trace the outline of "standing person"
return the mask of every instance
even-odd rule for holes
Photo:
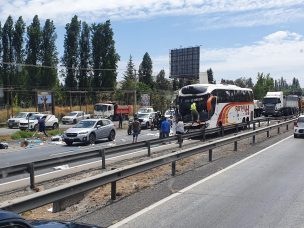
[[[198,121],[198,113],[197,109],[196,104],[194,101],[191,105],[191,109],[190,107],[192,119],[192,125],[193,123]]]
[[[161,126],[163,121],[164,121],[164,117],[162,115],[159,119],[158,124],[159,133],[159,137],[160,139],[163,138],[162,130]]]
[[[135,118],[134,119],[134,120],[132,124],[133,134],[133,143],[136,143],[137,141],[138,135],[140,131],[140,122],[139,122],[137,117]]]
[[[184,133],[184,123],[182,119],[182,118],[179,117],[177,122],[176,129],[176,135],[183,135]],[[182,143],[183,139],[181,138],[178,139],[182,141],[181,142],[179,141],[177,142]]]
[[[119,115],[119,128],[121,128],[122,130],[123,117],[121,112]]]
[[[168,118],[164,118],[164,119],[161,124],[161,126],[162,134],[163,138],[169,137],[170,129],[170,124],[168,120],[166,119]]]
[[[46,137],[48,137],[47,133],[45,131],[45,120],[46,119],[42,118],[37,117],[38,120],[39,132],[43,132]]]

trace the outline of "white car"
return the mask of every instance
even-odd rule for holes
[[[59,126],[59,122],[55,115],[47,114],[34,114],[26,120],[21,120],[19,123],[19,129],[24,130],[28,129],[31,130],[37,130],[38,128],[38,118],[42,118],[45,119],[45,127],[48,128],[57,129]]]
[[[14,117],[7,120],[7,124],[9,128],[14,128],[14,127],[18,128],[19,126],[19,122],[25,120],[27,120],[30,115],[38,114],[38,112],[21,112],[17,113]]]
[[[155,118],[156,112],[153,112],[149,113],[139,113],[137,116],[138,119],[141,125],[141,127],[147,128],[147,130],[150,126],[151,127],[153,119]]]
[[[304,115],[300,115],[302,116],[299,116],[297,120],[294,124],[294,138],[297,138],[301,136],[304,136]]]
[[[171,109],[172,110],[167,110],[164,115],[166,118],[170,118],[172,115],[172,117],[175,116],[175,111]]]
[[[89,119],[90,118],[90,114],[86,114],[84,111],[74,111],[67,114],[67,115],[62,118],[62,120],[61,120],[63,124],[75,124],[80,121],[85,119]]]
[[[142,114],[155,112],[153,108],[151,107],[142,107],[138,110],[137,114]]]

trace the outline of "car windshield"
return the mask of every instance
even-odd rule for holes
[[[19,113],[14,117],[17,118],[26,118],[27,114],[28,113],[21,113],[23,112]]]
[[[137,111],[141,113],[146,113],[151,112],[151,109],[147,108],[141,108]]]
[[[33,115],[29,117],[29,120],[36,120],[37,118],[41,118],[43,116],[37,115]]]
[[[304,117],[299,117],[298,120],[299,123],[304,123]]]
[[[149,118],[149,114],[138,114],[138,118]]]
[[[66,115],[67,116],[74,116],[78,114],[75,112],[71,112]]]
[[[174,111],[167,111],[166,110],[165,115],[172,116],[174,115]]]
[[[96,122],[97,121],[82,121],[80,122],[73,127],[74,128],[90,128],[94,127],[94,126]]]

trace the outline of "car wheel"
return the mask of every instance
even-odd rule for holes
[[[36,131],[38,130],[38,124],[36,124],[33,129]]]
[[[77,122],[77,120],[75,118],[73,121],[73,124],[76,124]]]
[[[8,126],[9,130],[10,129],[14,128],[12,126]]]
[[[96,138],[95,134],[91,133],[89,136],[89,144],[95,144]]]
[[[294,138],[298,138],[298,135],[296,134],[294,134]]]
[[[66,146],[70,146],[74,143],[70,141],[69,141],[64,142],[68,145]]]
[[[115,138],[115,131],[113,130],[112,129],[108,137],[109,142],[110,141],[113,141]]]
[[[58,129],[59,126],[58,123],[54,123],[52,128],[54,129]]]

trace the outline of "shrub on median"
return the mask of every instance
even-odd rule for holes
[[[16,132],[11,135],[11,139],[16,140],[27,138],[32,138],[35,132],[33,131],[18,131]],[[63,130],[56,129],[54,130],[46,130],[47,134],[50,136],[60,135],[63,134]],[[42,136],[38,134],[37,134],[34,136],[39,138]],[[44,138],[44,135],[43,136]]]

